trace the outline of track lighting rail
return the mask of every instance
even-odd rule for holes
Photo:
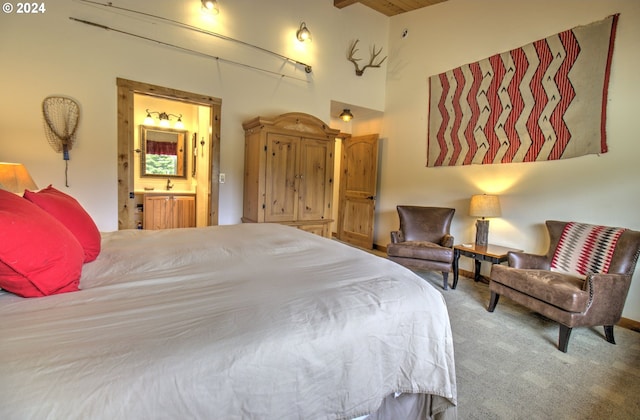
[[[126,35],[153,42],[176,49],[186,52],[206,57],[215,59],[219,61],[241,66],[247,68],[279,76],[283,78],[289,78],[309,83],[308,80],[260,68],[243,63],[222,58],[198,51],[173,44],[147,37],[133,33],[113,28],[97,23],[72,17],[69,17],[69,19],[77,22]]]
[[[111,3],[103,3],[90,0],[76,0],[80,2],[107,8],[111,8],[155,19],[189,30],[199,33],[204,34],[228,41],[234,42],[245,46],[253,48],[278,57],[298,65],[303,66],[306,73],[312,73],[312,66],[305,63],[253,44],[249,43],[230,37],[214,32],[210,31],[191,25],[175,20],[132,9],[116,6]]]

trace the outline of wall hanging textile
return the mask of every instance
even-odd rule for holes
[[[607,152],[605,129],[607,96],[610,68],[616,29],[619,13],[601,21],[571,29],[521,47],[428,78],[430,93],[427,167],[556,160]]]

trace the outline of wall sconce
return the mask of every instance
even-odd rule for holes
[[[338,116],[345,122],[349,122],[354,117],[352,113],[351,114],[350,109],[344,109],[340,115]]]
[[[37,187],[31,176],[26,168],[23,164],[15,163],[10,163],[0,162],[0,188],[13,193],[20,195],[24,193],[25,189],[32,190],[37,190]]]
[[[145,109],[147,114],[144,120],[144,125],[155,125],[155,121],[151,114],[158,114],[159,125],[163,127],[170,127],[170,117],[174,117],[178,119],[173,126],[177,129],[184,129],[184,124],[181,119],[182,118],[182,114],[177,115],[164,112],[149,111],[149,109]]]
[[[471,197],[469,214],[471,216],[483,218],[476,221],[476,245],[481,246],[486,246],[488,243],[488,237],[489,221],[484,218],[487,217],[497,217],[501,216],[501,209],[498,196],[494,195],[480,194],[482,195],[474,195]]]
[[[306,26],[306,22],[302,22],[299,29],[296,33],[296,37],[300,42],[311,41],[311,36],[310,32]]]
[[[214,15],[220,14],[219,13],[219,8],[218,4],[216,0],[201,0],[202,6],[202,10],[210,13]]]

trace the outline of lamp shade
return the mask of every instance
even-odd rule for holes
[[[10,163],[0,162],[0,188],[14,193],[21,194],[23,193],[25,189],[33,190],[38,189],[36,185],[25,166],[23,164],[15,163]]]
[[[495,195],[480,194],[478,195],[474,195],[471,197],[469,214],[475,217],[497,217],[501,216],[501,209],[499,199],[499,197]]]

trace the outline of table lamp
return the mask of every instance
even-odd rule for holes
[[[25,166],[23,164],[0,162],[0,188],[17,194],[22,195],[25,189],[34,190],[38,189],[36,185]]]
[[[482,218],[476,221],[476,237],[475,244],[478,246],[486,246],[488,243],[488,238],[489,220],[484,219],[490,217],[499,217],[501,213],[499,198],[495,195],[480,194],[471,196],[469,215]]]

